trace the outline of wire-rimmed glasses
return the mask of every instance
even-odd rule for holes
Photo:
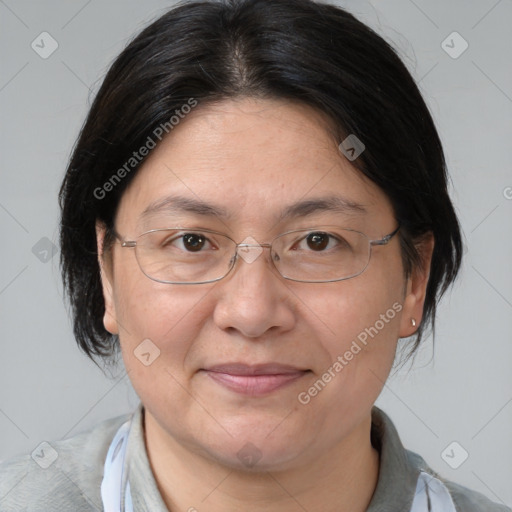
[[[269,243],[259,243],[250,236],[239,244],[224,233],[206,229],[189,229],[183,226],[178,227],[154,229],[143,233],[134,240],[123,240],[119,234],[114,231],[115,236],[124,248],[134,248],[136,259],[141,270],[148,278],[161,283],[172,284],[204,284],[218,281],[227,276],[234,267],[239,257],[250,263],[262,253],[264,248],[270,248],[271,263],[282,277],[289,280],[307,283],[322,283],[346,280],[362,274],[369,264],[373,246],[387,245],[400,228],[399,225],[394,231],[380,239],[372,240],[365,234],[356,230],[329,225],[323,225],[312,228],[291,230],[277,236]]]

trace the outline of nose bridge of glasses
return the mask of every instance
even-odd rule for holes
[[[237,249],[238,248],[242,247],[242,248],[247,247],[251,247],[260,248],[258,247],[265,248],[265,247],[270,248],[272,245],[269,243],[259,243],[251,244],[243,242],[236,244]]]
[[[253,237],[248,237],[240,243],[236,244],[236,255],[240,256],[246,263],[251,263],[255,261],[263,252],[263,248],[271,248],[273,244],[267,243],[258,243]]]

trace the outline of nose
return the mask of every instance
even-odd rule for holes
[[[236,259],[234,267],[228,275],[218,283],[218,298],[215,306],[213,318],[219,329],[237,331],[246,338],[261,338],[269,331],[284,332],[293,328],[295,321],[295,311],[293,305],[293,294],[273,265],[266,249],[270,249],[270,244],[259,244],[254,240],[246,240],[238,245]]]

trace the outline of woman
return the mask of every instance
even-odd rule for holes
[[[435,320],[436,303],[458,274],[462,251],[459,225],[447,191],[444,155],[434,124],[415,83],[393,50],[376,34],[342,9],[308,0],[227,1],[182,3],[149,26],[127,46],[109,70],[76,144],[60,193],[62,270],[74,317],[74,330],[79,346],[92,358],[110,359],[119,352],[141,403],[135,413],[104,422],[88,432],[41,449],[38,465],[22,456],[1,465],[1,510],[216,511],[499,511],[510,510],[433,472],[420,456],[404,449],[390,419],[374,405],[393,364],[398,339],[411,337],[411,355]]]

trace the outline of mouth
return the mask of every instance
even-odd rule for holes
[[[293,366],[277,364],[248,365],[241,363],[217,365],[201,370],[217,383],[224,387],[236,393],[251,396],[261,396],[266,395],[283,388],[304,377],[310,370],[301,369]]]

